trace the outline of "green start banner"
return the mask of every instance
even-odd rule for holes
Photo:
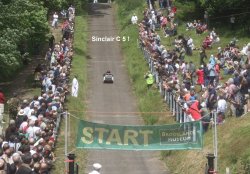
[[[202,125],[201,121],[181,123],[179,124],[147,126],[133,126],[113,125],[94,123],[81,120],[79,123],[79,128],[77,138],[77,148],[94,149],[106,149],[129,150],[174,150],[197,149],[201,149],[203,146],[203,138]]]

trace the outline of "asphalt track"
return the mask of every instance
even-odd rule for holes
[[[96,42],[92,41],[92,36],[105,37],[114,37],[118,36],[118,33],[115,22],[114,12],[110,5],[106,4],[91,4],[89,10],[88,30],[89,34],[88,49],[88,85],[87,110],[97,112],[99,113],[92,113],[87,116],[88,120],[99,123],[130,125],[138,125],[142,124],[142,120],[139,115],[127,114],[120,114],[124,112],[130,113],[138,111],[135,97],[132,90],[131,85],[121,52],[120,43],[116,41],[110,42]],[[87,167],[85,173],[89,173],[92,168],[92,164],[96,162],[100,163],[103,166],[100,174],[167,174],[166,168],[160,160],[159,152],[153,151],[135,151],[101,150],[89,150],[87,158]],[[102,84],[102,75],[106,70],[110,70],[113,75],[115,80],[114,84]],[[113,113],[111,114],[100,114],[105,112]]]

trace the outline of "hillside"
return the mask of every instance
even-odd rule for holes
[[[227,117],[225,123],[218,126],[218,141],[219,145],[218,154],[218,165],[219,173],[225,173],[226,167],[230,168],[231,173],[248,174],[250,173],[250,145],[249,147],[250,140],[249,136],[250,132],[250,114],[248,114],[241,118]],[[129,1],[123,2],[120,0],[117,1],[119,7],[117,11],[118,17],[120,21],[121,30],[121,34],[128,36],[133,39],[133,43],[123,43],[122,45],[126,56],[128,68],[131,76],[131,79],[134,83],[134,87],[135,91],[138,96],[142,95],[144,88],[139,86],[142,82],[141,76],[145,71],[146,73],[144,60],[139,48],[137,47],[135,43],[138,37],[138,31],[136,26],[130,24],[130,18],[134,12],[141,20],[142,18],[142,11],[146,6],[145,1]],[[165,161],[172,173],[181,174],[200,174],[204,173],[205,165],[207,161],[206,156],[207,153],[213,153],[213,142],[212,129],[210,128],[208,132],[203,136],[205,137],[203,150],[199,151],[166,151],[162,152],[162,157]],[[193,32],[185,30],[185,22],[179,19],[178,33],[191,36],[193,38],[196,45],[200,44],[205,36],[204,34],[198,36]],[[218,30],[221,40],[220,46],[224,47],[234,37],[232,32],[226,28],[219,28]],[[195,10],[187,5],[177,3],[178,7],[177,7],[180,12],[178,15],[180,18],[186,14],[190,9]],[[162,41],[167,48],[174,38],[164,38],[161,31],[157,32],[161,35]],[[187,56],[187,60],[192,60],[198,65],[199,53],[195,51],[192,56]],[[248,41],[247,37],[240,35],[237,38],[239,41],[238,45],[241,47]],[[168,117],[160,117],[157,124],[173,122],[173,120]],[[148,101],[147,106],[141,108],[143,111],[146,107],[149,111],[152,104],[156,108],[154,104],[156,102]],[[210,50],[208,50],[207,55],[214,54],[217,52],[217,45]],[[146,117],[146,123],[151,123],[150,119],[154,119],[153,124],[156,120],[152,117]],[[165,110],[162,106],[157,104],[158,109]],[[228,79],[229,76],[223,76],[224,80]],[[145,102],[145,98],[141,99]]]

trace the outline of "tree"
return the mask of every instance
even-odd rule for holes
[[[1,38],[0,47],[0,68],[1,80],[13,74],[17,69],[21,67],[23,63],[22,60],[23,55],[28,52],[32,53],[35,43],[42,43],[46,38],[46,34],[48,33],[49,29],[46,16],[48,11],[42,6],[38,3],[27,0],[11,0],[7,1],[0,2],[0,28],[1,26],[0,34],[0,40]]]

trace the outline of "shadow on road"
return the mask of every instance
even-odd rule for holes
[[[104,15],[110,15],[110,14],[102,12],[100,11],[102,10],[111,8],[111,6],[112,5],[103,3],[100,3],[96,4],[89,4],[89,9],[90,9],[88,13],[89,16],[100,17],[104,17]]]

